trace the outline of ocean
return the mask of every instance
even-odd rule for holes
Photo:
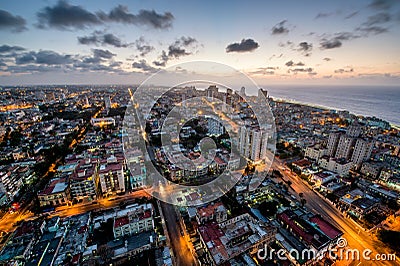
[[[374,116],[383,119],[396,126],[400,126],[400,87],[394,87],[384,86],[380,87],[374,86],[314,86],[280,86],[262,87],[268,90],[269,95],[275,98],[287,100],[339,110],[347,110],[354,114],[368,116]]]

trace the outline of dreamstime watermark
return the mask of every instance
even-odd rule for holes
[[[372,250],[368,249],[358,250],[360,249],[349,248],[346,238],[340,238],[336,241],[336,245],[333,245],[325,250],[318,253],[315,249],[304,249],[300,251],[296,249],[292,249],[288,250],[282,248],[277,250],[272,248],[270,248],[266,245],[262,248],[258,250],[257,255],[258,259],[265,260],[272,260],[276,259],[281,260],[291,260],[302,261],[317,260],[321,259],[325,257],[329,258],[335,261],[337,260],[344,261],[363,261],[361,260],[370,261],[396,261],[397,258],[395,253],[383,253],[373,254]]]
[[[250,191],[256,189],[263,181],[274,159],[276,134],[274,118],[267,99],[255,82],[243,73],[229,66],[215,62],[195,61],[172,66],[151,76],[135,90],[131,90],[131,99],[125,114],[123,128],[123,143],[126,160],[131,173],[138,173],[137,147],[141,149],[144,154],[145,177],[140,184],[152,196],[167,203],[183,206],[196,206],[213,201],[225,194],[234,187],[241,178],[244,170],[250,164],[256,168],[248,185]],[[182,135],[186,129],[194,124],[190,121],[206,118],[209,122],[207,126],[209,134],[198,141],[197,150],[182,146]],[[221,148],[220,138],[210,131],[223,132],[225,148]],[[250,96],[238,90],[243,86],[247,92],[258,96]],[[243,127],[250,128],[246,133]],[[241,84],[234,87],[229,84]],[[208,181],[200,183],[200,179]],[[191,156],[195,153],[201,156]],[[166,84],[161,86],[154,84]]]

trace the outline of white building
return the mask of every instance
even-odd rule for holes
[[[351,161],[355,164],[359,166],[363,161],[366,161],[370,159],[373,147],[373,143],[367,139],[359,138],[356,141],[351,159]]]
[[[112,194],[125,192],[124,168],[122,163],[118,162],[116,158],[112,156],[112,157],[108,158],[106,162],[101,162],[98,172],[100,183],[101,189],[103,196],[106,196]]]
[[[353,146],[355,142],[355,138],[347,135],[341,135],[339,139],[339,140],[336,153],[335,156],[337,158],[342,158],[349,159],[351,155]]]
[[[154,212],[152,204],[148,204],[136,205],[128,206],[127,205],[126,209],[118,211],[114,217],[113,232],[115,238],[128,235],[136,234],[154,229],[154,225],[153,216]]]
[[[313,160],[317,161],[322,157],[328,154],[328,150],[326,149],[321,148],[317,146],[310,146],[312,147],[307,147],[305,150],[305,157],[306,157]]]
[[[263,160],[267,158],[268,134],[268,133],[262,130],[252,128],[243,126],[239,131],[239,152],[244,156],[254,161]]]

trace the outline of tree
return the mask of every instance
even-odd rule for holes
[[[111,261],[113,254],[114,256],[114,251],[109,247],[106,245],[102,245],[97,249],[97,253],[103,262],[107,263]]]
[[[304,206],[306,203],[306,199],[302,198],[301,198],[300,202],[302,207],[304,207]]]
[[[277,201],[273,200],[274,201],[269,201],[263,202],[260,204],[258,208],[262,215],[267,216],[267,217],[274,216],[276,213],[278,208],[278,204],[279,204]]]

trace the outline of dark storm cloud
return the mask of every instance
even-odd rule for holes
[[[146,55],[155,49],[154,47],[150,45],[145,41],[144,37],[140,37],[139,39],[135,41],[135,45],[136,49],[140,52],[140,56],[142,56],[142,57]]]
[[[108,22],[112,22],[125,24],[144,25],[156,29],[166,29],[171,28],[174,17],[170,12],[167,12],[160,14],[153,10],[139,10],[138,14],[131,14],[126,6],[119,5],[111,10],[108,14],[102,11],[99,11],[94,13],[78,5],[71,5],[66,1],[60,0],[53,6],[47,6],[37,13],[38,22],[37,25],[40,28],[57,28],[62,30],[87,28],[89,26],[100,25]]]
[[[289,32],[289,30],[285,25],[287,21],[288,20],[284,20],[280,22],[279,23],[272,27],[271,32],[274,35],[285,34]]]
[[[176,40],[173,44],[169,45],[167,53],[164,49],[162,52],[158,59],[158,60],[153,61],[154,66],[165,66],[167,62],[171,59],[189,55],[193,54],[194,52],[193,50],[197,48],[198,44],[198,42],[195,38],[182,36],[180,39]]]
[[[291,60],[287,62],[284,64],[288,67],[297,66],[304,66],[306,65],[302,62],[295,63]]]
[[[40,50],[42,51],[36,52],[33,51],[25,53],[21,55],[16,58],[16,64],[25,64],[32,63],[48,65],[57,65],[68,64],[73,62],[72,56],[70,55],[63,55],[53,51],[44,50]]]
[[[89,45],[99,45],[103,46],[108,45],[113,46],[119,48],[125,48],[129,46],[130,44],[124,42],[119,38],[113,34],[111,33],[105,33],[101,31],[94,31],[91,35],[87,36],[78,37],[78,41],[80,44]]]
[[[147,61],[143,59],[137,62],[132,63],[132,67],[135,69],[137,69],[141,70],[146,73],[153,73],[158,71],[159,69],[153,67],[146,62]]]
[[[242,53],[243,52],[249,52],[253,51],[259,47],[259,44],[255,41],[252,39],[242,39],[240,43],[234,43],[230,44],[226,47],[226,51],[227,53],[234,52]]]
[[[122,5],[119,5],[113,9],[107,14],[103,12],[99,12],[97,13],[100,19],[104,21],[109,21],[121,23],[125,24],[129,24],[144,25],[156,29],[164,29],[171,28],[174,17],[171,12],[165,12],[164,14],[160,14],[153,10],[140,10],[137,15],[130,13],[127,7]]]
[[[7,11],[3,10],[0,9],[0,29],[4,29],[9,30],[16,32],[20,32],[26,30],[26,20],[20,16],[17,16],[12,14]]]
[[[74,28],[76,29],[80,29],[95,25],[102,24],[102,22],[97,16],[97,15],[87,10],[80,6],[74,5],[70,5],[67,1],[59,0],[55,6],[47,6],[37,13],[38,22],[37,26],[40,28],[56,28],[65,30]]]
[[[18,46],[11,46],[7,45],[4,45],[0,46],[0,54],[16,52],[23,51],[25,50],[25,48]]]

